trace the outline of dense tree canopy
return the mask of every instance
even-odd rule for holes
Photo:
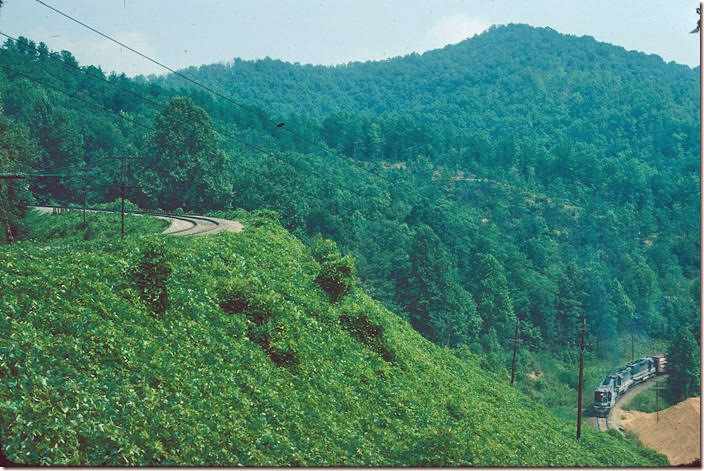
[[[177,208],[200,211],[208,209],[220,209],[231,206],[232,185],[224,173],[228,163],[226,154],[218,148],[217,137],[210,118],[206,112],[187,97],[174,97],[156,116],[154,122],[154,131],[149,135],[147,151],[140,161],[142,168],[141,181],[145,184],[146,205],[171,211]]]
[[[689,328],[683,327],[677,332],[677,336],[673,340],[667,353],[668,367],[668,371],[667,392],[670,397],[671,402],[675,403],[692,396],[700,395],[700,367],[699,363],[700,353],[700,347],[697,343]]]
[[[29,136],[27,128],[4,116],[2,106],[0,106],[0,174],[20,174],[26,172],[38,157],[38,149],[35,143]],[[26,180],[0,179],[0,223],[2,227],[0,242],[13,242],[17,236],[18,226],[26,211],[26,206],[31,196],[28,190]]]

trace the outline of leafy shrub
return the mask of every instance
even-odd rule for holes
[[[492,372],[497,373],[506,373],[506,370],[500,357],[496,353],[492,352],[490,353],[486,353],[481,356],[480,366],[483,370]]]
[[[224,311],[235,314],[244,314],[251,323],[248,329],[248,338],[262,348],[277,366],[292,367],[298,364],[298,359],[287,335],[287,325],[277,315],[277,306],[281,304],[281,300],[274,293],[265,291],[262,285],[258,280],[250,279],[231,279],[219,292],[219,305]]]
[[[325,259],[338,253],[338,248],[336,243],[332,240],[323,238],[320,234],[316,234],[309,242],[309,247],[311,255],[318,263],[322,263]]]
[[[120,214],[115,214],[98,212],[94,213],[87,212],[87,225],[84,225],[82,211],[68,211],[64,213],[55,215],[41,214],[35,211],[29,211],[23,222],[24,227],[28,228],[18,235],[18,240],[25,240],[48,241],[56,239],[61,239],[75,241],[92,241],[110,239],[120,235]],[[169,223],[157,218],[127,215],[125,229],[126,238],[157,233],[162,231]]]
[[[260,227],[272,224],[278,224],[280,220],[280,216],[278,212],[273,210],[266,209],[262,209],[251,212],[254,219],[254,227]]]
[[[111,202],[103,203],[90,206],[100,209],[103,209],[116,211],[120,211],[122,206],[121,200],[119,198]],[[141,209],[136,204],[125,198],[125,211],[138,211]]]
[[[228,281],[226,285],[222,287],[219,294],[220,306],[224,311],[231,313],[241,313],[248,309],[253,304],[254,294],[253,296],[254,288],[251,280],[235,278]]]
[[[139,251],[140,259],[139,264],[133,275],[138,288],[140,292],[140,297],[151,309],[153,313],[160,316],[164,314],[168,306],[168,296],[166,284],[168,276],[171,272],[168,253],[162,238],[147,238],[140,244]]]
[[[458,402],[453,399],[451,399],[446,402],[446,408],[450,416],[456,420],[460,420],[464,417],[465,413],[462,409]]]
[[[356,270],[353,259],[350,255],[342,257],[338,254],[335,255],[329,256],[323,261],[318,275],[316,281],[324,291],[328,293],[332,302],[336,302],[341,299],[349,293],[354,284],[354,277]]]
[[[366,314],[352,315],[345,314],[340,316],[340,323],[343,329],[349,332],[353,337],[373,351],[381,356],[385,361],[390,362],[394,360],[392,352],[386,347],[383,336],[383,327],[370,321]]]

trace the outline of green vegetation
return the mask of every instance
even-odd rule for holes
[[[140,203],[144,207],[156,207],[171,211],[177,209],[202,211],[208,209],[217,209],[229,206],[232,195],[232,184],[227,178],[225,171],[227,156],[218,148],[217,137],[208,114],[187,97],[177,97],[170,100],[157,114],[154,119],[154,130],[148,137],[148,145],[144,156],[140,161],[142,171],[139,180],[145,187]]]
[[[143,185],[129,196],[141,206],[206,210],[233,207],[276,210],[284,226],[306,241],[317,234],[335,241],[344,255],[353,255],[361,279],[372,295],[410,322],[427,338],[442,345],[480,345],[485,353],[495,353],[506,366],[514,317],[521,317],[522,335],[533,352],[548,350],[559,356],[572,347],[579,318],[587,317],[590,339],[601,359],[615,361],[625,349],[616,339],[630,330],[641,336],[671,339],[681,326],[695,327],[698,319],[699,242],[698,237],[698,92],[696,71],[584,38],[567,37],[548,29],[512,25],[496,28],[451,48],[386,61],[333,68],[298,66],[271,61],[207,67],[188,72],[247,101],[242,86],[266,109],[253,113],[190,88],[163,88],[161,84],[176,85],[173,78],[145,82],[111,74],[106,80],[145,96],[159,107],[64,65],[78,66],[70,52],[52,53],[24,38],[0,50],[2,77],[0,93],[6,116],[26,129],[40,150],[39,168],[86,167],[90,176],[88,202],[114,201],[119,163],[114,156],[139,155],[129,162],[128,174]],[[80,202],[81,177],[33,179],[30,187],[38,201]],[[26,77],[60,85],[128,118],[123,120],[33,82]],[[296,115],[281,116],[271,98],[280,91],[287,104],[280,113],[297,110]],[[305,84],[318,83],[313,103]],[[101,70],[88,66],[84,71],[103,77]],[[284,128],[273,126],[283,116]]]
[[[0,103],[0,172],[5,172],[9,174],[25,173],[38,158],[38,150],[36,144],[30,138],[28,129],[3,115],[2,105]],[[8,180],[0,179],[0,244],[12,242],[17,238],[17,234],[21,230],[20,222],[26,213],[26,204],[17,204],[23,200],[29,200],[30,196],[27,186],[22,180]]]
[[[586,429],[579,445],[574,438],[574,427],[557,422],[547,411],[507,384],[507,378],[481,369],[479,357],[467,352],[460,357],[421,338],[407,323],[353,286],[348,295],[334,303],[315,281],[321,266],[309,250],[266,214],[238,212],[223,215],[243,221],[245,231],[195,238],[104,239],[86,242],[65,238],[51,240],[68,248],[64,251],[43,251],[45,242],[22,241],[2,248],[0,339],[0,374],[8,387],[0,389],[0,432],[7,457],[15,461],[45,464],[134,465],[157,464],[186,465],[448,465],[571,466],[666,465],[665,458],[609,435]],[[152,244],[167,244],[173,267],[166,280],[169,304],[160,318],[142,300],[133,276]]]
[[[19,236],[19,240],[28,240],[40,242],[46,242],[57,239],[72,241],[82,241],[109,240],[120,237],[120,213],[86,213],[86,225],[83,224],[83,216],[82,211],[76,210],[58,214],[41,214],[33,210],[29,210],[23,222],[23,229]],[[149,217],[126,215],[125,220],[125,236],[129,238],[163,231],[169,223],[163,220]]]
[[[148,239],[140,245],[138,253],[141,258],[138,266],[133,273],[134,280],[140,293],[140,297],[151,309],[158,317],[162,317],[168,306],[168,300],[167,283],[168,277],[172,270],[169,261],[170,257],[167,250],[166,245],[163,240],[157,239]]]
[[[537,402],[546,406],[556,418],[570,424],[575,424],[577,414],[576,410],[579,358],[578,350],[566,351],[564,355],[560,356],[546,352],[535,353],[519,349],[519,358],[517,362],[516,383],[519,389]],[[631,351],[624,352],[618,359],[602,359],[594,349],[588,349],[585,353],[584,388],[583,407],[587,407],[593,399],[593,391],[609,373],[631,361]],[[667,346],[664,342],[642,337],[635,337],[635,358],[641,358],[654,353],[665,352]],[[630,336],[621,336],[617,341],[623,344],[630,342]],[[659,399],[663,402],[661,393]],[[653,404],[655,399],[653,394]]]
[[[673,340],[667,353],[668,367],[667,396],[672,403],[677,403],[691,396],[697,396],[700,392],[700,368],[699,364],[700,354],[700,345],[698,345],[690,329],[682,327],[678,333],[677,337]]]

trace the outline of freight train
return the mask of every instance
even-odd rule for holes
[[[664,373],[666,366],[666,358],[662,353],[636,360],[628,364],[616,371],[608,375],[600,385],[595,389],[594,396],[594,401],[592,405],[597,416],[606,417],[611,409],[615,404],[618,398],[631,388],[637,384],[645,381],[650,378]]]

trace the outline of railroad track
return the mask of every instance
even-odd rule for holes
[[[608,417],[596,417],[596,423],[598,432],[599,431],[607,431],[608,429]]]
[[[203,235],[216,233],[222,231],[239,232],[244,228],[239,222],[216,218],[200,216],[184,215],[177,215],[166,213],[155,213],[147,211],[124,211],[128,214],[139,215],[147,215],[159,218],[170,222],[170,226],[165,229],[161,234],[179,236]],[[79,208],[68,208],[56,206],[35,206],[34,208],[40,212],[45,214],[52,213],[58,210],[81,211]],[[99,212],[118,213],[121,211],[93,208],[87,208],[86,211],[91,212]]]

